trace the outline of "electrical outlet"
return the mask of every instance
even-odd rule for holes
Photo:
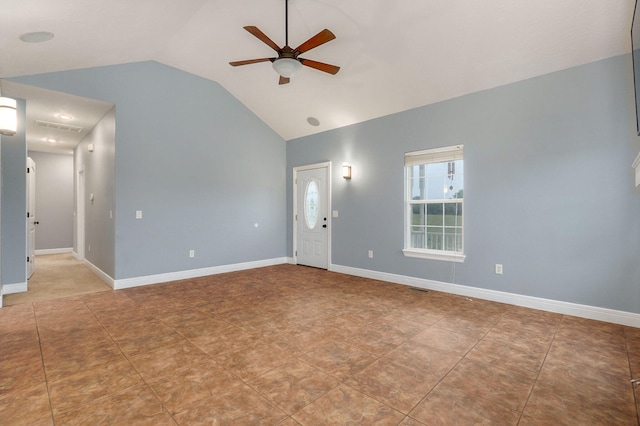
[[[503,273],[503,265],[501,264],[495,264],[495,274],[502,275]]]
[[[194,258],[195,256],[195,250],[189,250],[189,256],[190,258]]]
[[[374,257],[373,250],[368,250],[368,258],[372,258]]]
[[[140,210],[136,211],[136,219],[142,219],[142,212],[143,211]]]

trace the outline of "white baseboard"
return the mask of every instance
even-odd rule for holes
[[[28,289],[27,282],[20,282],[22,283],[18,283],[6,284],[2,285],[2,294],[5,295],[26,292]]]
[[[335,272],[415,287],[503,303],[585,318],[634,327],[640,327],[640,314],[592,306],[516,294],[455,284],[441,282],[381,272],[338,265],[331,265],[330,270]]]
[[[73,252],[73,248],[58,248],[56,249],[45,249],[35,250],[35,255],[42,255],[61,254],[71,253]]]
[[[87,260],[85,258],[82,263],[89,268],[96,275],[102,280],[106,283],[113,288],[114,288],[114,279],[106,273],[96,266]],[[74,252],[74,256],[77,260],[77,256]]]
[[[113,288],[117,290],[166,282],[194,278],[205,276],[251,269],[288,263],[288,258],[284,257],[264,260],[212,267],[168,273],[114,280]]]

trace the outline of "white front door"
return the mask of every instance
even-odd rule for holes
[[[28,228],[27,249],[27,279],[31,278],[33,274],[35,266],[35,241],[36,227],[35,190],[36,170],[35,163],[29,156],[27,159],[27,182],[26,186],[27,194],[27,224]]]
[[[294,251],[297,264],[326,269],[328,268],[329,249],[329,227],[330,223],[329,212],[329,164],[324,164],[318,167],[306,168],[298,168],[294,170],[296,191],[295,227],[296,235]]]

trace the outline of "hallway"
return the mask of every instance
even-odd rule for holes
[[[76,260],[70,252],[65,254],[41,255],[36,256],[36,265],[34,274],[28,282],[28,292],[12,294],[3,296],[3,306],[9,306],[59,298],[112,290],[110,286],[105,283],[80,261]]]

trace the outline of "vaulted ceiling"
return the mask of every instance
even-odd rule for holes
[[[332,75],[304,67],[292,77],[290,84],[280,85],[270,62],[231,68],[230,61],[274,56],[274,51],[242,28],[254,24],[279,45],[284,45],[284,0],[0,0],[0,78],[131,62],[153,60],[218,82],[286,140],[355,123],[625,53],[630,52],[630,32],[634,0],[397,0],[289,0],[289,41],[293,48],[327,27],[338,38],[303,55],[307,58],[340,66],[338,74]],[[43,43],[25,43],[18,36],[35,31],[52,32],[55,38]],[[320,125],[309,125],[308,117],[314,117]]]

